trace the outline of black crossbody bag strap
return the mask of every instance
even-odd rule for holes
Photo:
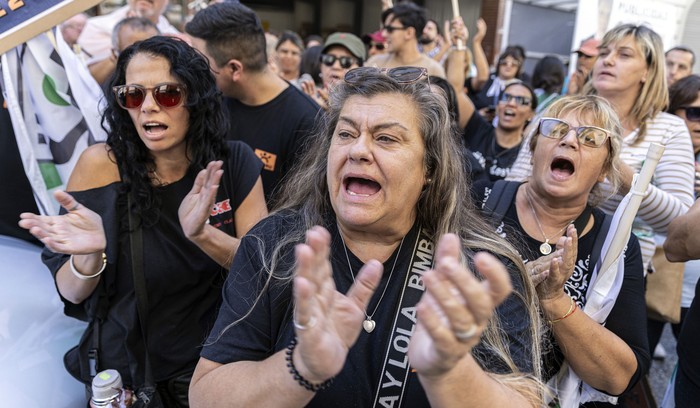
[[[142,230],[139,217],[132,213],[133,194],[131,191],[128,196],[128,206],[130,237],[130,246],[132,261],[132,270],[136,299],[138,314],[144,345],[145,385],[155,387],[151,368],[148,348],[148,344],[146,339],[147,331],[146,331],[148,319],[148,298],[146,286],[145,275],[143,269],[143,249]]]
[[[416,324],[416,306],[424,292],[425,288],[421,278],[422,274],[431,269],[433,265],[434,245],[422,229],[419,229],[408,269],[391,330],[391,335],[383,361],[382,370],[376,392],[373,407],[398,407],[402,406],[405,389],[411,368],[407,356],[408,346]]]

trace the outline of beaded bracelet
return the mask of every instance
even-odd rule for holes
[[[550,325],[560,321],[565,319],[572,315],[577,309],[577,303],[570,296],[570,305],[569,309],[562,317],[549,321]]]
[[[84,275],[79,272],[76,268],[74,262],[74,257],[75,256],[71,255],[69,260],[70,268],[73,274],[78,278],[82,280],[88,280],[96,277],[100,275],[105,269],[107,262],[107,255],[103,252],[101,256],[102,258],[102,265],[99,271],[92,275]]]
[[[307,390],[314,392],[328,388],[333,381],[333,377],[319,384],[313,384],[306,379],[299,373],[294,364],[293,359],[293,352],[296,347],[297,343],[297,339],[293,338],[289,345],[287,346],[285,359],[290,373],[300,386],[304,387]]]

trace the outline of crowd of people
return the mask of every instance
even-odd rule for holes
[[[651,256],[664,249],[669,261],[686,262],[680,322],[673,325],[679,359],[675,393],[676,407],[692,407],[700,398],[699,312],[700,243],[695,239],[700,209],[694,202],[700,190],[700,77],[692,74],[695,57],[690,47],[676,46],[665,52],[660,36],[648,26],[624,24],[580,42],[571,75],[558,55],[541,58],[532,73],[524,70],[527,51],[515,43],[502,50],[491,67],[481,44],[488,28],[481,18],[470,31],[459,16],[444,23],[428,18],[429,11],[411,2],[384,2],[379,30],[362,35],[342,31],[304,38],[292,31],[265,32],[257,13],[236,1],[215,2],[195,13],[180,32],[162,16],[167,1],[133,2],[104,16],[76,15],[59,26],[65,41],[77,52],[104,91],[107,140],[84,149],[63,191],[54,194],[62,209],[58,215],[41,214],[25,193],[13,203],[15,230],[0,222],[0,232],[44,245],[42,258],[52,274],[67,315],[90,322],[78,345],[65,355],[66,369],[88,387],[98,371],[115,368],[137,396],[153,398],[165,407],[262,406],[296,407],[437,406],[622,406],[647,375],[665,322],[647,318],[645,276],[656,272]],[[600,286],[602,249],[617,207],[631,191],[651,144],[665,146],[615,268],[619,277],[607,295],[614,305],[602,312],[590,301]]]

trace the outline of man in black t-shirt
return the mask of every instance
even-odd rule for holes
[[[0,176],[0,188],[6,195],[0,202],[0,235],[6,235],[25,240],[38,245],[42,244],[24,229],[19,227],[19,214],[23,212],[39,213],[38,208],[33,196],[32,188],[25,173],[8,110],[2,92],[0,92]]]
[[[319,108],[310,98],[271,71],[267,64],[265,36],[259,19],[253,11],[239,3],[219,3],[211,6],[197,13],[185,29],[192,38],[193,45],[208,58],[219,88],[228,99],[226,103],[232,126],[230,139],[244,141],[252,148],[264,164],[262,179],[266,200],[270,200],[280,181],[295,162],[312,127]]]
[[[475,111],[474,105],[469,100],[467,112],[469,118],[464,130],[463,136],[466,147],[471,151],[473,156],[481,165],[491,181],[506,179],[521,147],[525,127],[533,117],[537,106],[537,99],[535,93],[529,85],[519,82],[507,85],[503,91],[496,109],[498,123],[495,128]]]

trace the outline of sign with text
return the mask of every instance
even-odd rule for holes
[[[0,54],[4,53],[18,45],[59,24],[68,18],[100,3],[102,0],[0,0]]]
[[[632,23],[639,24],[643,23],[648,25],[661,36],[664,44],[664,49],[677,44],[679,40],[678,28],[681,22],[681,17],[685,9],[684,5],[680,5],[653,0],[615,0],[612,4],[609,22],[607,28],[610,29],[622,23]]]

